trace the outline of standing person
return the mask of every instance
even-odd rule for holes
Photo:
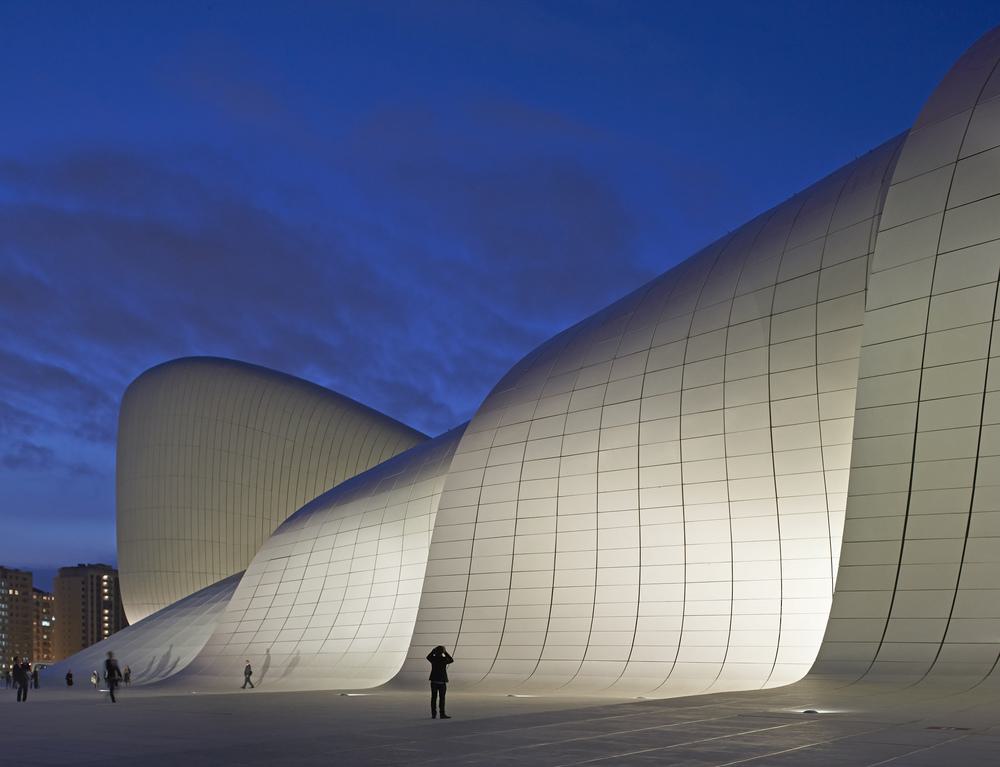
[[[241,689],[245,689],[249,683],[250,688],[253,689],[254,685],[251,679],[253,671],[250,662],[247,658],[246,663],[244,670],[244,682]]]
[[[13,673],[14,685],[17,689],[17,703],[27,700],[28,694],[28,684],[26,680],[22,691],[21,679],[25,672],[21,667],[21,658],[14,658],[14,664],[11,668],[11,675]]]
[[[17,688],[17,702],[26,702],[28,693],[28,672],[25,667],[26,663],[22,664],[19,658],[15,656],[12,671],[14,684]]]
[[[100,678],[98,673],[95,669],[91,674],[90,679],[91,683],[96,690],[98,689]]]
[[[105,663],[105,673],[109,686],[109,692],[111,703],[116,703],[115,694],[115,690],[122,677],[122,673],[114,656],[112,651],[108,651]]]
[[[32,665],[26,657],[22,661],[22,666],[24,682],[24,700],[27,701],[28,692],[31,682],[33,669]]]
[[[130,666],[126,665],[124,670],[123,679],[126,686],[130,686],[131,678],[131,671]]]
[[[9,689],[12,685],[12,674],[11,670],[7,670],[4,675],[4,679],[5,685]]]
[[[429,677],[431,690],[431,707],[432,719],[437,718],[438,706],[438,699],[440,699],[440,719],[451,719],[445,712],[445,701],[448,679],[447,666],[454,661],[444,646],[438,645],[428,654],[427,659],[431,664],[431,672]]]
[[[39,671],[36,665],[31,672],[31,677],[32,685],[33,689],[39,689]]]
[[[65,682],[68,687],[73,687],[73,677],[72,670],[69,670],[65,676]]]

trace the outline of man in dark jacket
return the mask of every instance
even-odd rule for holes
[[[22,664],[19,658],[15,657],[13,662],[12,673],[14,685],[17,689],[17,702],[26,702],[28,694],[29,672],[27,668],[27,660]]]
[[[445,710],[445,701],[448,679],[447,666],[453,662],[453,658],[447,651],[444,646],[437,646],[428,654],[427,659],[431,664],[432,669],[429,677],[431,689],[431,705],[432,719],[437,718],[438,708],[438,699],[440,699],[440,719],[450,719]]]
[[[110,699],[112,703],[116,703],[115,692],[116,688],[123,675],[117,661],[114,657],[112,651],[108,651],[105,663],[105,676],[109,686]]]
[[[248,658],[244,669],[244,682],[242,688],[244,690],[248,684],[252,690],[255,687],[251,679],[253,671],[249,659]]]

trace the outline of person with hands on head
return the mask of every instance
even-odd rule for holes
[[[443,645],[438,645],[427,655],[427,659],[431,664],[431,672],[429,677],[431,689],[431,709],[432,719],[438,717],[438,699],[439,701],[440,719],[450,719],[445,710],[445,702],[448,679],[447,667],[454,660]]]

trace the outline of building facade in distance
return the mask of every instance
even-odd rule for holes
[[[117,570],[106,564],[78,564],[77,566],[60,568],[54,582],[55,600],[55,621],[58,628],[54,650],[55,659],[65,658],[110,636],[128,625],[123,610]]]
[[[33,618],[32,573],[20,570],[0,567],[0,673],[4,674],[10,669],[14,657],[24,658],[31,656],[33,645]]]
[[[55,598],[54,594],[33,587],[33,636],[32,663],[37,664],[50,664],[56,660],[55,651],[55,636],[56,632],[55,611]]]

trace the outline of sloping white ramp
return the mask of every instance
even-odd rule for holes
[[[40,677],[45,685],[63,687],[65,674],[71,670],[74,674],[74,690],[90,690],[89,676],[95,669],[102,675],[107,651],[113,651],[122,669],[128,666],[132,669],[132,685],[146,685],[166,679],[186,668],[202,649],[212,634],[242,575],[237,573],[178,601],[88,648],[43,670]]]

